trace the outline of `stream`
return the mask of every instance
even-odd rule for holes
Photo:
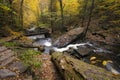
[[[115,71],[119,74],[120,74],[120,61],[119,57],[120,57],[118,53],[117,55],[111,50],[105,49],[104,47],[98,46],[95,43],[87,41],[87,42],[78,43],[70,44],[65,47],[60,48],[53,46],[52,39],[53,38],[48,37],[50,38],[45,38],[45,36],[43,35],[36,35],[34,36],[29,36],[28,38],[32,39],[34,40],[33,45],[37,45],[37,46],[41,45],[45,46],[45,49],[43,53],[48,54],[49,54],[51,50],[58,52],[64,52],[62,53],[66,52],[71,54],[69,55],[71,55],[90,64],[96,65],[96,66],[104,68],[107,70],[111,71],[112,73],[111,69]],[[109,62],[105,64],[107,65],[105,66],[104,67],[104,62]],[[95,59],[92,60],[93,56]]]

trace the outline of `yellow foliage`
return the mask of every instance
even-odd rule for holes
[[[103,61],[102,64],[105,66],[107,63],[107,61]]]
[[[106,66],[108,62],[113,63],[111,60],[107,60],[106,62],[105,60],[101,63],[105,66]]]
[[[23,9],[24,15],[23,19],[25,27],[26,26],[28,26],[32,23],[36,23],[39,17],[40,11],[39,7],[40,8],[39,4],[40,6],[39,0],[24,0],[24,5]]]
[[[113,23],[111,24],[120,24],[120,20],[114,20],[109,22]]]
[[[2,28],[11,35],[19,36],[19,34],[18,33],[13,31],[11,28],[6,25],[6,26]]]
[[[78,0],[62,0],[63,2],[62,1],[63,5],[63,9],[65,14],[72,15],[77,15],[79,13],[79,9],[80,3],[79,5]],[[59,0],[58,0],[56,4],[56,6],[58,10],[58,14],[60,14],[60,5]],[[81,0],[81,1],[82,1],[83,0]]]
[[[38,0],[24,0],[23,5],[23,23],[25,27],[28,27],[31,23],[35,23],[36,24],[40,14],[40,1]],[[15,9],[19,14],[20,12],[20,8],[21,8],[20,4],[20,0],[14,0],[13,3],[13,5]]]
[[[25,43],[31,43],[33,41],[25,36],[21,36],[23,37],[20,37],[20,40]]]
[[[90,61],[96,60],[96,57],[94,56],[90,58]]]
[[[77,15],[79,12],[79,8],[78,10],[80,3],[79,5],[78,0],[63,0],[63,4],[65,5],[64,10],[64,11],[70,13],[68,14]]]

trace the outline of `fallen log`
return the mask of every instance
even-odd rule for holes
[[[30,44],[19,44],[19,47],[28,48],[38,48],[39,51],[44,51],[44,46],[37,46]]]
[[[72,58],[71,56],[56,52],[52,54],[52,59],[55,64],[63,77],[64,77],[65,80],[120,80],[120,77],[116,76],[115,76],[110,72],[102,68],[92,65],[86,63],[77,59]]]

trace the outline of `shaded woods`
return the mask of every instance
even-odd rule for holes
[[[0,0],[0,78],[7,80],[15,80],[19,79],[24,80],[64,80],[62,79],[69,80],[81,80],[97,79],[95,80],[108,79],[111,75],[110,80],[114,79],[119,80],[120,68],[119,69],[120,61],[120,4],[120,0]],[[106,76],[102,75],[103,71],[107,72]],[[88,74],[83,72],[88,70]],[[81,65],[88,66],[83,68]],[[80,63],[79,66],[75,63]],[[95,74],[98,69],[98,74]],[[49,76],[53,76],[50,79]],[[90,72],[91,70],[91,74],[89,74]],[[98,76],[99,78],[95,77]],[[68,68],[65,67],[68,66]]]

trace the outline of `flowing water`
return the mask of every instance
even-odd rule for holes
[[[114,68],[113,69],[114,65],[116,67],[117,65],[117,69],[119,72],[120,74],[120,70],[119,61],[115,54],[111,51],[106,49],[105,49],[101,47],[99,47],[89,42],[79,43],[74,44],[70,44],[65,47],[59,48],[53,46],[52,43],[52,39],[50,38],[46,38],[42,35],[37,36],[39,35],[35,36],[30,36],[29,38],[36,40],[33,42],[33,45],[37,45],[37,46],[41,45],[45,46],[45,51],[43,52],[49,54],[51,49],[52,50],[53,50],[57,52],[63,52],[67,51],[72,48],[72,49],[77,50],[80,46],[81,48],[84,47],[89,47],[91,49],[92,53],[91,55],[87,56],[82,58],[82,60],[88,63],[93,64],[93,61],[90,61],[91,56],[92,57],[94,57],[98,58],[94,61],[94,65],[105,68],[105,66],[103,66],[102,62],[105,61],[112,61],[112,65],[110,64],[108,64],[106,68],[109,70],[109,69],[111,66],[113,70]]]

